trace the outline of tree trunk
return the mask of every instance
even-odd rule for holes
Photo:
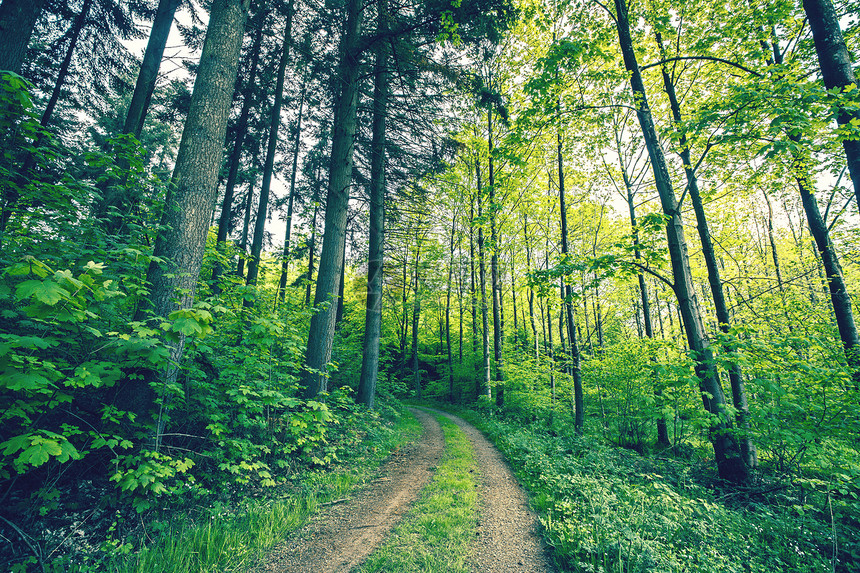
[[[447,352],[449,386],[448,397],[449,403],[454,403],[454,387],[453,358],[451,345],[450,324],[451,297],[452,293],[454,241],[457,217],[455,212],[452,217],[452,222],[450,238],[448,281],[446,298],[445,317],[445,325]]]
[[[475,262],[474,213],[474,200],[470,198],[469,242],[470,285],[472,329],[472,357],[473,363],[477,366],[477,362],[475,359],[478,353],[478,341],[477,280]],[[476,371],[475,382],[475,398],[477,400],[481,393],[481,376]]]
[[[163,262],[150,264],[146,280],[151,286],[151,297],[138,310],[138,320],[150,315],[164,319],[177,309],[187,309],[192,305],[213,207],[218,171],[221,164],[228,117],[232,101],[245,20],[250,0],[212,0],[208,27],[185,125],[154,251],[154,255]],[[171,365],[163,376],[161,403],[155,445],[159,445],[159,435],[163,427],[167,388],[175,381],[184,345],[184,337],[180,336],[178,342],[172,344],[170,350]],[[144,417],[152,404],[153,396],[148,379],[133,384],[129,409]]]
[[[224,196],[222,200],[216,242],[216,251],[222,254],[224,250],[229,230],[232,207],[242,151],[247,137],[249,116],[252,102],[252,96],[262,42],[263,30],[262,22],[258,22],[258,26],[251,49],[250,56],[251,60],[247,79],[243,91],[243,102],[239,118],[236,125],[236,134],[229,160],[229,167]],[[218,283],[223,270],[220,259],[216,258],[212,278],[215,292],[221,292]],[[250,221],[245,222],[246,230]],[[250,214],[249,207],[245,210]]]
[[[314,301],[314,306],[320,308],[311,318],[306,356],[306,369],[303,375],[304,394],[307,399],[327,390],[328,377],[325,371],[330,360],[334,335],[337,306],[336,298],[339,291],[345,241],[350,187],[352,182],[354,140],[356,127],[360,65],[358,50],[362,12],[362,3],[358,0],[348,0],[346,7],[346,23],[342,38],[337,75],[339,90],[335,103],[324,234]]]
[[[856,98],[857,87],[850,56],[843,37],[836,12],[830,0],[803,0],[803,6],[811,28],[824,83],[828,90],[836,88],[846,93],[853,91]],[[860,109],[849,110],[841,106],[836,119],[840,126],[853,132],[851,136],[842,138],[842,142],[859,209],[860,207],[860,139],[858,139],[858,126],[851,123],[860,121]]]
[[[41,118],[40,123],[44,128],[50,123],[53,113],[58,102],[69,71],[72,57],[89,11],[92,5],[93,0],[84,0],[81,10],[77,15],[70,28],[70,42],[59,70],[52,93]],[[29,171],[29,168],[23,171]]]
[[[567,321],[570,364],[570,369],[574,384],[575,432],[580,435],[584,430],[584,398],[582,384],[580,361],[580,352],[576,334],[573,312],[572,291],[569,280],[565,280],[562,302]],[[568,234],[565,193],[564,165],[563,163],[561,127],[557,133],[557,161],[561,232],[562,256],[565,262],[569,262]]]
[[[385,173],[386,145],[386,134],[389,91],[389,42],[376,42],[376,59],[371,150],[371,165],[369,199],[369,216],[370,220],[365,328],[363,343],[363,354],[357,400],[369,408],[373,408],[377,381],[382,317],[383,262],[384,252],[384,213],[386,182]],[[387,0],[377,0],[377,34],[384,35],[387,29],[388,13]]]
[[[808,156],[802,156],[798,151],[795,155],[792,167],[800,192],[810,231],[820,255],[825,274],[835,319],[855,388],[860,388],[860,341],[854,319],[850,296],[847,290],[840,265],[830,238],[828,228],[820,213],[808,172]],[[796,143],[800,143],[799,136],[794,135],[789,138]]]
[[[286,67],[290,56],[290,45],[292,41],[292,29],[293,7],[291,2],[288,11],[283,40],[282,49],[277,72],[274,100],[270,115],[267,152],[264,165],[262,183],[248,268],[248,274],[246,278],[246,286],[256,286],[261,260],[263,239],[268,210],[269,199],[278,139],[278,133],[281,122],[281,111],[283,100]],[[249,308],[253,306],[258,294],[255,294],[253,299],[246,297],[244,301],[244,307]]]
[[[139,139],[157,79],[164,52],[175,14],[182,0],[160,0],[152,26],[144,56],[126,116],[123,132],[132,134]]]
[[[491,371],[489,349],[488,324],[488,309],[486,287],[485,243],[483,233],[483,225],[479,223],[477,240],[478,248],[482,324],[482,345],[483,357],[481,378],[483,383],[482,394],[488,398],[492,398]],[[483,219],[482,200],[483,193],[480,168],[480,160],[476,158],[476,170],[478,191],[477,198],[478,219]]]
[[[491,233],[491,268],[493,327],[493,342],[495,369],[496,395],[496,406],[501,407],[504,403],[504,383],[502,349],[503,328],[501,322],[501,286],[499,274],[499,263],[498,254],[499,248],[496,225],[495,182],[494,163],[493,158],[492,111],[490,110],[487,115],[488,129],[488,195]]]
[[[298,157],[300,152],[302,131],[301,130],[306,87],[304,83],[301,90],[296,129],[296,136],[293,151],[290,184],[290,190],[288,200],[284,246],[282,256],[282,266],[279,284],[277,300],[282,301],[284,300],[289,271],[291,236],[291,232],[294,204],[296,192],[296,183],[298,164]]]
[[[421,310],[421,306],[419,294],[419,265],[421,245],[419,240],[416,250],[414,269],[413,296],[412,335],[412,361],[414,388],[417,398],[421,400],[422,394],[422,389],[418,350],[418,329]]]
[[[247,251],[249,234],[251,222],[251,217],[254,195],[254,187],[256,183],[256,176],[249,184],[246,196],[244,208],[243,227],[239,245],[240,249],[239,260],[236,272],[237,276],[244,277],[245,273],[245,264],[247,257]]]
[[[316,242],[316,224],[319,208],[319,204],[317,201],[314,206],[314,210],[312,218],[311,233],[309,240],[308,247],[309,255],[307,277],[308,282],[306,288],[305,305],[306,307],[310,306],[312,285],[314,280],[313,277]]]
[[[730,320],[709,227],[699,190],[697,177],[693,169],[688,142],[685,133],[681,131],[680,136],[678,153],[682,161],[687,181],[687,188],[695,213],[698,232],[707,269],[709,286],[720,331],[727,335],[730,330]],[[734,406],[736,410],[736,422],[741,434],[738,438],[743,459],[749,468],[754,468],[758,465],[756,448],[750,436],[749,410],[742,372],[736,361],[730,361],[728,370]],[[672,80],[664,64],[661,68],[664,87],[670,103],[671,112],[677,129],[681,130],[682,119],[680,107]],[[662,39],[659,32],[655,32],[661,59],[665,59]],[[731,355],[736,353],[737,345],[729,342],[726,347],[726,352]]]
[[[535,321],[534,302],[534,291],[530,284],[528,287],[528,298],[529,320],[530,325],[534,340],[535,361],[539,361],[540,357],[538,337]],[[528,224],[527,215],[523,214],[523,227],[527,267],[527,276],[531,275],[531,252],[528,229]]]
[[[713,356],[695,296],[680,212],[654,125],[632,43],[625,0],[615,0],[619,41],[626,68],[631,74],[631,86],[637,110],[637,115],[651,162],[657,188],[664,214],[668,217],[667,238],[674,279],[674,289],[685,326],[688,341],[695,365],[695,370],[700,382],[701,396],[706,410],[716,416],[709,430],[720,477],[739,484],[749,480],[749,471],[743,458],[736,438],[730,431],[731,421],[727,414],[724,395],[713,362]]]
[[[20,74],[28,45],[34,29],[45,4],[47,0],[4,0],[0,6],[0,37],[4,38],[0,46],[0,69]]]

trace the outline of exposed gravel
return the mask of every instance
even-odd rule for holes
[[[433,475],[444,448],[444,438],[437,420],[423,411],[411,409],[423,426],[423,433],[419,441],[398,451],[381,467],[377,477],[348,501],[334,505],[316,515],[313,520],[276,547],[258,572],[277,573],[324,573],[347,572],[362,562],[381,542],[410,506]]]
[[[548,549],[538,533],[539,521],[529,507],[526,495],[516,480],[507,462],[498,451],[477,429],[458,417],[436,410],[432,410],[447,417],[459,426],[471,441],[481,476],[480,496],[481,502],[477,535],[472,554],[472,570],[476,573],[503,573],[507,572],[540,573],[556,571]]]

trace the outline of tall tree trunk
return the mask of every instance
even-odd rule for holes
[[[306,288],[305,305],[306,307],[310,306],[312,285],[314,281],[313,277],[316,243],[316,224],[319,208],[319,203],[315,201],[311,227],[311,234],[308,243],[309,258],[308,263],[307,280],[308,280]]]
[[[576,328],[573,313],[572,291],[569,280],[565,280],[563,298],[562,302],[567,321],[570,364],[570,368],[574,386],[575,430],[578,435],[584,431],[584,398],[582,384],[580,361],[580,352],[576,334]],[[557,134],[557,163],[561,232],[562,256],[565,262],[569,262],[568,234],[565,192],[564,163],[563,165],[561,128],[560,125]]]
[[[35,26],[47,0],[4,0],[0,6],[0,37],[4,38],[0,46],[0,69],[20,74],[27,48]]]
[[[488,208],[490,216],[491,240],[491,268],[493,327],[493,342],[495,369],[496,395],[496,405],[500,407],[504,404],[504,382],[502,348],[503,327],[501,321],[501,286],[499,272],[499,260],[498,256],[499,248],[496,225],[495,180],[495,172],[493,156],[494,148],[492,126],[492,110],[489,110],[487,115],[488,133]]]
[[[535,360],[539,362],[540,358],[538,336],[535,323],[534,300],[534,291],[530,284],[528,287],[528,298],[529,320],[530,325],[534,340],[534,344]],[[527,267],[527,276],[531,276],[531,251],[529,238],[527,214],[523,214],[523,227]]]
[[[475,225],[474,208],[474,200],[470,198],[469,240],[469,249],[470,255],[469,259],[470,271],[470,287],[472,330],[472,359],[477,369],[478,340],[477,281],[475,262],[475,244],[474,229]],[[480,372],[476,370],[475,383],[475,395],[476,401],[481,393],[481,379]]]
[[[680,212],[653,122],[631,37],[627,9],[625,0],[615,0],[616,13],[619,42],[626,68],[631,74],[631,86],[637,110],[637,115],[651,162],[657,188],[664,214],[668,217],[667,236],[674,279],[674,289],[683,318],[688,341],[695,365],[695,370],[700,382],[701,397],[706,410],[715,415],[710,434],[720,477],[739,484],[749,480],[749,470],[741,453],[737,438],[730,432],[731,420],[727,413],[725,399],[716,370],[713,365],[713,356],[695,296]]]
[[[268,206],[280,125],[286,67],[290,56],[290,47],[292,40],[292,20],[294,11],[292,1],[288,8],[287,20],[285,27],[281,53],[277,73],[274,100],[270,115],[267,152],[264,164],[263,177],[248,268],[248,274],[245,281],[248,286],[256,286],[261,260],[263,239],[268,210]],[[253,299],[245,297],[244,305],[249,308],[253,306],[258,294],[255,294]]]
[[[209,22],[185,125],[154,251],[154,255],[162,262],[150,264],[147,274],[151,295],[148,301],[138,309],[138,320],[150,315],[165,318],[177,309],[186,309],[192,305],[213,207],[218,171],[221,164],[228,117],[232,101],[245,20],[250,0],[212,0]],[[157,422],[155,441],[156,449],[163,428],[167,389],[175,382],[184,345],[184,336],[170,346],[171,365],[163,375],[161,389],[161,408]],[[152,405],[154,397],[148,379],[128,385],[129,408],[143,418]]]
[[[450,325],[451,296],[452,292],[454,241],[456,226],[457,215],[455,211],[452,217],[449,254],[449,263],[445,312],[445,325],[447,352],[448,370],[448,397],[449,403],[454,403],[454,384],[453,361],[451,344]]]
[[[846,93],[853,91],[856,98],[857,85],[850,56],[839,25],[839,21],[831,0],[803,0],[803,5],[811,30],[825,86],[829,90],[837,88]],[[860,142],[857,123],[860,122],[860,111],[855,107],[853,111],[841,106],[836,119],[840,126],[853,132],[850,137],[844,137],[842,143],[855,192],[855,197],[860,209]]]
[[[418,347],[418,331],[421,309],[421,305],[419,293],[419,265],[421,245],[420,239],[416,248],[414,270],[413,293],[414,298],[413,303],[412,328],[412,363],[414,386],[417,398],[422,398],[422,389],[419,360]]]
[[[152,26],[142,63],[136,82],[124,123],[123,132],[132,134],[139,140],[155,86],[169,34],[172,26],[176,11],[182,0],[160,0]]]
[[[483,353],[482,372],[482,394],[488,398],[492,398],[491,373],[488,331],[488,309],[486,289],[486,272],[485,243],[483,233],[483,226],[481,222],[478,227],[478,235],[477,239],[478,249],[482,324],[482,349]],[[476,170],[478,191],[477,200],[478,219],[483,220],[482,198],[483,194],[480,166],[480,160],[476,158]]]
[[[277,298],[280,302],[284,300],[289,271],[292,220],[296,191],[296,183],[298,164],[298,157],[300,152],[302,131],[301,128],[302,124],[306,85],[303,83],[301,90],[296,129],[296,136],[294,144],[292,162],[290,182],[290,188],[288,200],[284,246],[282,256],[282,265]]]
[[[250,63],[248,75],[243,91],[243,103],[236,126],[236,134],[229,160],[229,167],[224,196],[222,200],[216,239],[216,250],[219,254],[224,252],[230,225],[231,214],[242,151],[247,137],[249,117],[252,103],[254,86],[262,43],[263,31],[262,21],[258,21],[258,25],[250,52]],[[216,259],[213,269],[212,277],[215,293],[220,291],[218,283],[223,270],[220,259]],[[250,203],[246,210],[250,216]],[[246,230],[250,221],[245,222]]]
[[[85,0],[80,11],[76,16],[70,28],[70,40],[64,57],[61,63],[52,93],[41,118],[40,123],[44,128],[50,123],[56,106],[58,102],[68,74],[71,63],[72,57],[90,9],[94,0]]]
[[[247,252],[249,235],[251,223],[251,217],[254,195],[254,187],[256,183],[256,177],[249,182],[244,208],[243,227],[239,247],[240,251],[236,274],[240,277],[245,277],[245,265],[247,257]]]
[[[383,41],[376,44],[375,77],[371,150],[371,165],[369,199],[369,215],[370,221],[368,259],[368,272],[366,296],[365,329],[363,343],[363,354],[357,400],[369,408],[373,408],[377,381],[382,317],[382,298],[383,278],[385,191],[386,187],[385,168],[386,151],[385,149],[389,91],[389,43]],[[387,0],[377,0],[377,34],[383,35],[387,32],[388,10]]]
[[[697,228],[707,269],[709,286],[720,331],[727,335],[730,330],[730,320],[709,227],[690,154],[690,150],[685,133],[681,131],[680,136],[678,153],[682,161],[687,181],[687,188],[696,216]],[[736,415],[736,422],[741,434],[738,438],[743,459],[749,468],[755,468],[757,464],[757,454],[755,446],[750,435],[749,410],[743,375],[737,361],[731,360],[728,367],[728,371]],[[664,63],[661,67],[664,89],[669,99],[672,115],[677,129],[682,130],[681,124],[682,120],[680,106],[672,80]],[[656,39],[661,58],[665,59],[662,38],[660,32],[655,32]],[[729,355],[736,353],[737,345],[731,342],[725,349]]]
[[[327,194],[325,224],[314,303],[319,309],[312,317],[309,332],[306,355],[306,368],[303,375],[304,394],[306,398],[314,398],[318,393],[327,391],[327,376],[325,371],[330,360],[334,335],[337,306],[336,298],[339,291],[345,241],[350,188],[352,180],[354,142],[359,91],[359,77],[360,67],[358,48],[363,4],[358,0],[348,0],[346,4],[346,21],[341,43],[338,68],[336,78],[339,92],[336,96]]]
[[[850,295],[847,290],[840,265],[830,238],[828,228],[821,215],[813,191],[813,186],[809,177],[808,164],[810,160],[807,152],[795,152],[792,168],[797,182],[810,231],[821,258],[835,319],[844,350],[846,361],[850,369],[855,388],[860,388],[860,340],[853,315]],[[800,143],[800,137],[792,134],[789,138],[796,143]]]

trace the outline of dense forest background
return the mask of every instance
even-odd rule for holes
[[[426,399],[469,406],[501,424],[496,430],[546,495],[537,502],[552,517],[544,523],[565,566],[612,570],[732,570],[716,558],[753,539],[764,552],[736,570],[857,571],[860,560],[860,347],[855,318],[860,250],[860,93],[855,82],[860,4],[854,0],[759,1],[427,0],[421,3],[291,0],[2,0],[0,11],[0,510],[4,564],[15,570],[77,565],[89,546],[69,540],[91,507],[107,539],[96,552],[133,551],[122,536],[164,509],[275,491],[302,470],[330,468],[397,412],[397,398]],[[566,494],[579,470],[562,464],[570,456],[599,464],[606,484],[626,471],[650,482],[671,472],[671,488],[649,492],[668,521],[719,515],[724,525],[662,540],[672,555],[642,557],[648,531],[672,526],[611,527],[591,540],[572,524],[601,517],[599,509],[577,513]],[[669,466],[621,470],[613,445]],[[676,489],[686,487],[727,509],[682,507]]]

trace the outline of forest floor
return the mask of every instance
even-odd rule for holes
[[[385,539],[431,479],[445,452],[445,443],[439,423],[431,414],[446,416],[466,434],[473,449],[480,479],[478,524],[469,561],[473,572],[501,572],[545,573],[555,570],[546,547],[539,536],[537,518],[529,509],[526,494],[518,484],[506,461],[478,430],[458,417],[437,410],[409,408],[422,424],[423,431],[419,441],[395,453],[379,470],[378,477],[362,490],[318,513],[311,522],[291,535],[275,548],[256,571],[260,573],[287,573],[313,571],[323,573],[348,572],[359,566]]]

